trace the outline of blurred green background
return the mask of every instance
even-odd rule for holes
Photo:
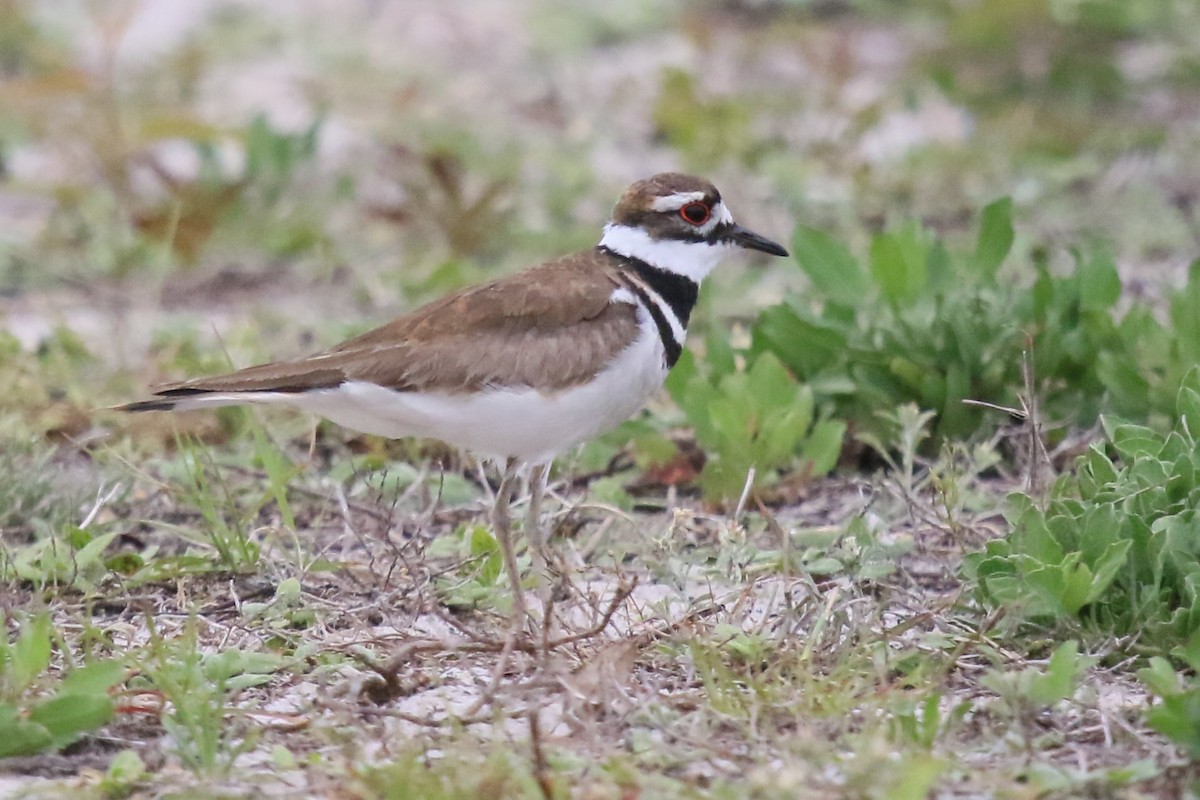
[[[229,331],[238,315],[254,313],[263,327],[386,314],[471,279],[592,243],[618,191],[632,180],[665,169],[695,170],[718,182],[741,221],[784,240],[798,220],[857,242],[892,219],[916,216],[942,232],[963,230],[983,203],[1011,194],[1021,239],[1041,244],[1105,239],[1135,292],[1178,279],[1200,232],[1195,213],[1200,174],[1200,6],[1186,0],[996,0],[724,2],[396,2],[2,1],[0,11],[0,315],[29,347],[57,323],[113,340],[116,353],[136,365],[165,308]],[[733,314],[804,282],[791,270],[745,276],[735,267],[721,276]]]

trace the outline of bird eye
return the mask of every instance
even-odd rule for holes
[[[680,210],[680,216],[687,222],[693,225],[701,225],[708,221],[711,211],[707,205],[701,202],[694,202],[684,205]]]

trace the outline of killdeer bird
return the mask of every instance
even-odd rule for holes
[[[543,544],[537,517],[548,461],[572,445],[608,430],[634,414],[660,386],[681,352],[700,283],[731,248],[746,248],[785,257],[785,248],[736,224],[716,188],[708,180],[666,172],[632,184],[620,198],[597,246],[490,282],[459,290],[375,329],[314,355],[155,387],[154,398],[118,407],[126,411],[190,410],[241,404],[275,404],[305,410],[357,431],[389,437],[426,436],[498,461],[504,468],[492,515],[518,611],[525,610],[512,542],[508,509],[520,467],[530,467],[531,497],[525,531],[538,565]]]

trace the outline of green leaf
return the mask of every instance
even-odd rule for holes
[[[927,259],[928,287],[932,293],[944,293],[953,289],[959,278],[951,261],[950,255],[941,240],[934,240],[929,249]]]
[[[919,230],[912,225],[896,231],[879,234],[873,240],[870,253],[870,268],[872,276],[887,300],[894,308],[917,297],[927,284],[927,252],[920,238]]]
[[[1094,579],[1092,572],[1086,564],[1067,562],[1057,569],[1050,568],[1039,572],[1036,577],[1057,577],[1061,583],[1057,586],[1052,586],[1048,583],[1043,585],[1049,592],[1068,615],[1076,615],[1086,604]]]
[[[1045,672],[1034,681],[1030,691],[1030,699],[1042,706],[1048,706],[1073,696],[1079,672],[1085,667],[1088,660],[1078,658],[1078,642],[1071,640],[1060,645],[1051,656]]]
[[[861,564],[855,572],[857,579],[866,581],[877,580],[893,575],[896,572],[898,565],[895,561],[877,561]]]
[[[1176,649],[1175,654],[1183,659],[1193,671],[1200,671],[1200,631],[1195,631],[1184,645]]]
[[[472,556],[482,557],[480,569],[480,581],[486,585],[491,585],[499,578],[503,565],[502,558],[497,540],[487,528],[481,525],[476,525],[470,531],[470,552]]]
[[[772,352],[800,377],[808,379],[845,358],[848,341],[845,333],[834,326],[804,318],[791,307],[781,304],[766,309],[759,314],[753,329],[754,349],[759,352]]]
[[[705,356],[710,376],[718,378],[736,371],[736,355],[728,333],[723,328],[716,326],[705,339]]]
[[[807,401],[803,408],[795,406],[779,410],[768,410],[763,412],[760,422],[760,430],[754,442],[755,466],[761,470],[772,470],[790,461],[805,433],[811,420],[812,407],[811,392],[806,392]]]
[[[126,787],[143,779],[147,771],[145,764],[135,750],[127,749],[120,752],[112,759],[101,783],[101,787]],[[108,791],[105,796],[126,796],[116,792]]]
[[[1029,506],[1021,513],[1017,521],[1012,537],[1012,543],[1017,551],[1039,565],[1056,565],[1062,562],[1065,556],[1064,548],[1052,533],[1042,512],[1035,507]]]
[[[0,739],[0,758],[37,753],[49,748],[54,739],[44,726],[21,718],[17,709],[10,705],[0,704],[0,731],[4,732]]]
[[[812,281],[816,289],[830,300],[848,306],[859,305],[867,295],[869,288],[865,274],[855,258],[845,246],[828,234],[817,229],[801,225],[795,231],[792,241],[794,258]]]
[[[22,690],[32,684],[35,679],[45,671],[49,664],[51,652],[51,621],[48,614],[40,614],[26,619],[22,625],[18,640],[12,651],[11,677],[12,686]]]
[[[832,557],[825,556],[817,558],[810,562],[804,564],[805,571],[812,575],[821,576],[836,574],[844,569],[843,563],[839,560]]]
[[[716,435],[715,441],[710,444],[719,451],[725,451],[732,447],[746,448],[755,433],[755,417],[753,409],[749,407],[744,398],[728,395],[717,398],[709,404],[709,416],[712,429]]]
[[[1080,308],[1086,311],[1109,311],[1121,297],[1122,286],[1115,263],[1109,255],[1094,253],[1088,258],[1082,259],[1077,265],[1077,272],[1079,288]]]
[[[1188,281],[1184,288],[1172,296],[1169,305],[1169,316],[1176,335],[1178,351],[1177,357],[1187,364],[1195,364],[1200,362],[1200,259],[1190,265]]]
[[[278,598],[295,598],[300,596],[302,588],[301,582],[296,577],[290,577],[279,583],[274,594]]]
[[[949,768],[949,762],[927,754],[916,753],[906,755],[898,771],[898,775],[885,794],[893,800],[923,800],[933,794],[933,790],[939,776]]]
[[[968,373],[967,368],[962,362],[951,361],[945,365],[945,383],[941,425],[944,432],[965,436],[969,436],[975,427],[972,417],[978,415],[978,411],[966,405],[963,401],[968,398],[971,386],[971,377]]]
[[[822,420],[814,426],[801,447],[801,456],[811,464],[811,475],[822,476],[831,471],[838,463],[847,427],[845,422],[838,420]]]
[[[1175,408],[1177,416],[1184,421],[1193,437],[1200,436],[1200,391],[1193,387],[1200,375],[1200,371],[1193,367],[1188,373],[1177,394]]]
[[[29,720],[44,727],[52,737],[51,746],[56,749],[61,748],[74,741],[81,735],[104,725],[112,718],[115,708],[112,699],[106,695],[94,695],[68,694],[57,696],[36,706],[30,713]]]
[[[910,389],[919,390],[928,372],[907,357],[897,356],[890,360],[888,365],[890,371]]]
[[[1109,433],[1109,437],[1113,445],[1120,454],[1128,459],[1134,459],[1140,456],[1156,457],[1163,447],[1165,440],[1163,436],[1149,427],[1125,423],[1113,426]]]
[[[285,658],[273,652],[256,652],[237,649],[232,649],[222,652],[219,657],[229,658],[227,668],[222,677],[230,677],[240,674],[270,674],[279,670],[285,664]],[[206,675],[208,672],[206,662],[205,667]]]
[[[1113,397],[1114,407],[1118,412],[1126,414],[1141,414],[1149,402],[1150,385],[1143,373],[1142,366],[1130,355],[1124,351],[1104,350],[1097,354],[1095,365],[1097,378]]]
[[[1012,198],[1005,197],[992,202],[983,209],[980,218],[980,227],[974,260],[976,269],[986,275],[994,275],[997,270],[1009,253],[1014,240],[1014,231],[1012,221]]]
[[[676,363],[667,376],[664,385],[676,403],[682,405],[681,398],[685,396],[685,390],[689,381],[698,374],[696,364],[695,357],[690,350],[684,349]]]
[[[1119,571],[1125,566],[1129,551],[1133,543],[1128,540],[1123,540],[1112,543],[1094,567],[1094,574],[1085,601],[1085,605],[1097,602],[1109,588]]]
[[[765,353],[756,360],[747,373],[749,387],[757,407],[762,409],[783,408],[793,402],[797,393],[797,383],[774,354]]]
[[[102,556],[103,552],[119,534],[119,530],[99,535],[92,539],[75,553],[75,561],[81,569],[90,567],[94,565],[103,563]]]
[[[63,681],[57,694],[102,694],[123,680],[127,671],[125,664],[117,659],[93,662],[70,672]]]
[[[627,479],[623,476],[613,475],[592,481],[588,486],[588,495],[591,502],[613,506],[627,511],[631,510],[634,504],[634,500],[626,489],[625,484]]]
[[[1180,691],[1179,678],[1167,659],[1155,655],[1149,661],[1149,666],[1138,671],[1138,678],[1149,688],[1152,693],[1161,697],[1167,697]]]
[[[675,366],[668,375],[665,385],[672,398],[682,411],[695,430],[697,438],[700,442],[710,441],[714,437],[708,417],[708,406],[719,393],[699,371],[695,357],[690,351],[684,350]]]
[[[1100,445],[1092,444],[1080,459],[1077,469],[1080,473],[1086,473],[1091,483],[1090,494],[1094,494],[1103,486],[1116,480],[1118,473],[1112,461],[1106,454]]]

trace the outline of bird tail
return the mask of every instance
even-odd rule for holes
[[[313,364],[303,360],[296,362],[286,362],[249,367],[229,374],[205,377],[154,387],[152,398],[118,406],[114,410],[132,412],[155,411],[176,411],[213,408],[232,405],[274,403],[279,404],[294,404],[298,397],[313,390],[335,388],[346,379],[342,370],[319,361]]]
[[[296,392],[264,391],[254,391],[232,392],[189,388],[162,391],[155,398],[114,406],[113,410],[125,412],[169,411],[185,411],[248,404],[288,404],[296,398]]]

